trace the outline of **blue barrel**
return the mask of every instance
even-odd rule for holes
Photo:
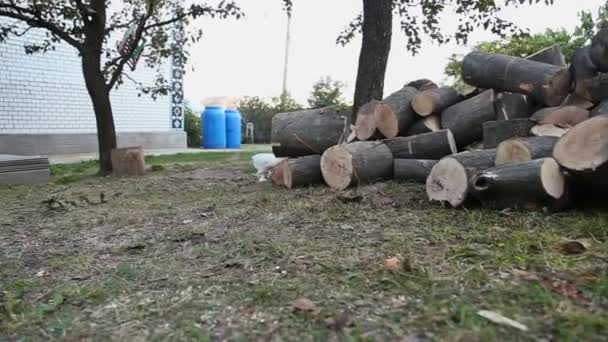
[[[226,148],[226,116],[223,107],[219,106],[207,106],[202,113],[202,147],[206,149],[222,149]]]
[[[239,149],[241,146],[241,115],[239,111],[235,109],[228,109],[225,111],[226,119],[226,147],[230,149]]]

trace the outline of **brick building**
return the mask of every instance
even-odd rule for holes
[[[45,37],[46,31],[32,28],[23,36],[10,38],[0,44],[0,153],[27,155],[97,152],[97,144],[95,118],[91,102],[84,83],[79,56],[76,50],[68,44],[59,43],[54,51],[29,55],[24,53],[24,43],[40,41]],[[183,93],[179,58],[174,58],[173,62],[162,67],[167,79],[172,79],[174,91],[172,96],[158,97],[155,101],[147,95],[139,95],[136,84],[127,80],[117,89],[112,90],[111,98],[119,146],[142,145],[147,149],[186,148],[186,136],[183,129],[182,110]],[[140,62],[136,71],[129,76],[144,84],[152,84],[155,73]],[[11,22],[0,17],[0,27]]]

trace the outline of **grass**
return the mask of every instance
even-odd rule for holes
[[[139,178],[94,177],[94,163],[53,166],[53,184],[40,188],[18,187],[0,188],[0,230],[0,340],[178,340],[288,340],[401,341],[406,336],[423,340],[458,341],[525,341],[529,340],[600,341],[608,334],[608,213],[597,211],[503,213],[480,209],[454,210],[427,203],[421,185],[389,183],[357,189],[363,196],[361,203],[343,203],[326,187],[285,190],[255,181],[249,159],[251,154],[207,153],[147,158],[150,174]],[[480,310],[493,310],[528,326],[528,333],[490,322],[476,314]],[[593,238],[594,246],[583,254],[565,256],[559,248],[562,239]],[[396,255],[411,266],[392,273],[383,267],[384,260]],[[294,312],[291,303],[302,296],[316,303],[311,313]],[[382,204],[387,196],[396,204]]]

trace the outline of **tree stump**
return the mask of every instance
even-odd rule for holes
[[[471,85],[487,89],[493,89],[500,91],[516,92],[531,96],[536,102],[551,106],[556,106],[562,103],[569,92],[571,80],[570,71],[566,68],[521,58],[498,54],[482,52],[471,52],[463,59],[462,74],[463,80]]]
[[[453,207],[458,207],[464,205],[469,198],[469,179],[479,172],[494,166],[494,162],[496,154],[496,149],[488,150],[468,151],[445,157],[440,160],[432,169],[427,179],[426,186],[427,195],[431,201],[447,202]]]
[[[481,172],[471,178],[471,194],[480,201],[484,206],[496,209],[512,208],[517,209],[538,209],[545,207],[555,210],[562,209],[566,203],[566,182],[559,164],[552,158],[543,158],[529,161],[507,164],[494,167]]]
[[[394,159],[394,173],[393,178],[398,181],[410,181],[414,182],[425,183],[433,167],[438,161],[436,160],[405,159]]]
[[[141,146],[137,146],[135,147],[129,147],[113,149],[111,152],[111,160],[114,176],[128,176],[145,175],[145,163],[143,147]]]
[[[385,141],[386,146],[390,149],[394,158],[405,159],[439,159],[447,155],[457,153],[457,148],[452,133],[448,130],[442,130],[434,132],[406,137],[399,137]]]
[[[412,102],[411,104],[414,111],[421,116],[428,116],[432,114],[439,114],[448,107],[457,103],[463,99],[454,88],[445,86],[444,87],[427,90],[413,96]]]
[[[321,171],[326,184],[333,188],[342,190],[352,186],[390,178],[393,172],[393,157],[391,152],[387,146],[380,142],[360,142],[337,145],[327,150],[321,157]]]
[[[492,121],[485,122],[483,125],[483,143],[484,149],[490,149],[495,148],[502,142],[509,139],[519,137],[526,137],[530,136],[530,131],[535,124],[531,119],[515,119],[514,120]]]
[[[496,152],[496,157],[495,164],[500,165],[508,163],[523,162],[552,156],[554,146],[558,140],[558,137],[546,136],[541,137],[536,137],[518,138],[507,140],[498,145]]]
[[[494,91],[490,89],[474,97],[456,104],[444,110],[441,114],[441,126],[445,129],[450,129],[459,148],[461,148],[482,139],[483,135],[483,123],[489,121],[495,120],[494,99]]]

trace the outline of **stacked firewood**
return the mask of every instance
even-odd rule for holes
[[[472,52],[463,59],[462,76],[466,83],[477,88],[468,94],[460,94],[451,87],[440,87],[427,79],[411,82],[381,101],[374,100],[361,107],[353,124],[348,121],[348,109],[341,112],[332,107],[304,111],[276,114],[272,123],[273,149],[277,157],[288,157],[273,171],[273,183],[290,188],[323,182],[337,190],[381,180],[391,179],[425,183],[429,199],[459,207],[475,201],[492,208],[545,208],[560,209],[571,203],[572,195],[591,188],[597,192],[608,188],[608,123],[608,109],[608,29],[603,29],[593,39],[591,45],[577,50],[568,68],[560,47],[556,45],[525,58],[482,52]]]

